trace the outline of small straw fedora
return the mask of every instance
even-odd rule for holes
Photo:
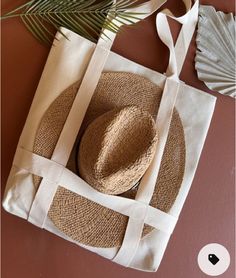
[[[138,188],[134,186],[141,178],[152,160],[158,138],[155,128],[155,120],[158,110],[163,90],[146,78],[133,73],[119,72],[107,72],[102,74],[85,116],[67,167],[74,171],[96,189],[104,193],[118,195],[128,198],[134,198]],[[48,217],[58,229],[71,238],[80,243],[94,247],[107,248],[121,246],[128,221],[128,217],[87,199],[59,185],[48,213]],[[157,181],[150,205],[166,212],[170,210],[178,194],[183,179],[185,164],[185,148],[184,131],[178,111],[174,109],[173,115],[165,149]],[[35,136],[33,151],[38,154],[47,158],[51,157],[67,117],[80,84],[79,80],[60,94],[52,103],[46,111],[41,121]],[[145,224],[142,237],[150,233],[154,229]],[[35,175],[33,179],[35,186],[39,186],[41,178]]]
[[[121,194],[132,188],[141,179],[151,162],[155,153],[157,138],[157,134],[154,120],[150,114],[135,106],[126,106],[126,107],[109,111],[100,116],[91,123],[87,128],[81,140],[79,147],[78,163],[80,176],[89,184],[102,193],[116,195]]]

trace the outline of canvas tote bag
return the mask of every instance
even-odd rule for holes
[[[157,32],[162,41],[166,44],[170,52],[169,64],[165,74],[159,73],[140,65],[110,51],[115,35],[105,30],[110,40],[102,38],[95,44],[64,28],[67,39],[59,32],[51,50],[40,81],[22,133],[18,145],[6,187],[3,203],[5,210],[22,218],[63,238],[124,266],[146,271],[156,271],[158,268],[190,188],[197,166],[213,113],[216,99],[212,96],[183,83],[179,77],[196,24],[198,17],[198,0],[191,8],[191,1],[184,0],[187,12],[184,16],[176,18],[168,11],[158,13],[156,19]],[[89,105],[97,86],[106,73],[111,74],[115,73],[122,77],[140,78],[157,86],[162,92],[161,100],[156,118],[156,126],[159,138],[154,159],[140,182],[135,198],[126,198],[122,196],[107,195],[97,191],[66,166],[73,151],[73,147]],[[123,237],[119,246],[96,246],[87,244],[86,237],[81,241],[70,235],[64,226],[56,225],[64,219],[68,222],[72,215],[78,212],[67,212],[56,220],[49,216],[60,193],[64,196],[74,196],[64,203],[65,208],[72,201],[80,197],[95,208],[100,207],[120,216],[119,220],[125,216],[127,220]],[[171,123],[172,118],[176,117],[177,112],[184,141],[182,176],[179,188],[168,212],[150,205],[150,201],[157,190],[159,190],[159,198],[169,194],[169,186],[176,181],[170,181],[165,184],[163,193],[155,185],[160,173],[161,163],[165,158],[165,146],[172,128]],[[37,132],[43,118],[52,105],[64,91],[77,82],[80,79],[80,85],[68,113],[51,157],[47,158],[36,153],[34,147]],[[182,24],[182,29],[174,46],[167,17],[171,17]],[[145,13],[144,17],[159,8],[164,1],[150,1],[135,9]],[[171,175],[175,154],[179,150],[171,149],[170,153],[173,157],[171,167],[166,166],[169,172],[165,176]],[[153,229],[143,237],[143,229],[148,226]],[[98,227],[94,226],[94,230],[88,230],[83,235],[94,232]],[[36,187],[35,176],[40,177]],[[104,237],[100,232],[97,237]]]

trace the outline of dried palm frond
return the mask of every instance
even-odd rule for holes
[[[50,44],[54,36],[51,26],[52,27],[61,33],[60,26],[64,27],[94,42],[96,39],[105,28],[113,32],[118,32],[120,25],[133,23],[137,21],[140,14],[128,11],[127,9],[134,6],[138,0],[121,0],[114,3],[113,0],[103,0],[99,2],[95,0],[32,0],[1,16],[1,19],[5,19],[15,17],[20,17],[26,27],[39,41]],[[116,17],[116,21],[112,20]],[[109,17],[106,16],[109,12]]]

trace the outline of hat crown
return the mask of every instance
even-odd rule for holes
[[[145,172],[151,162],[154,155],[157,141],[157,134],[154,121],[151,115],[147,112],[135,106],[128,106],[121,109],[115,109],[104,114],[96,119],[89,125],[82,138],[79,150],[79,160],[78,162],[80,175],[92,186],[103,193],[110,194],[120,194],[132,188],[139,180]]]

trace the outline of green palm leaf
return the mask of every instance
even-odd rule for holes
[[[114,4],[112,0],[103,0],[99,2],[95,0],[32,0],[7,13],[0,18],[5,19],[19,16],[26,27],[34,36],[38,40],[47,44],[51,43],[54,37],[54,33],[52,31],[52,27],[64,35],[60,29],[61,26],[79,34],[92,41],[96,41],[96,38],[106,29],[117,33],[120,27],[119,24],[125,25],[126,24],[131,24],[137,21],[140,14],[126,11],[128,8],[136,5],[137,0],[121,0]],[[116,21],[111,21],[116,17]]]

